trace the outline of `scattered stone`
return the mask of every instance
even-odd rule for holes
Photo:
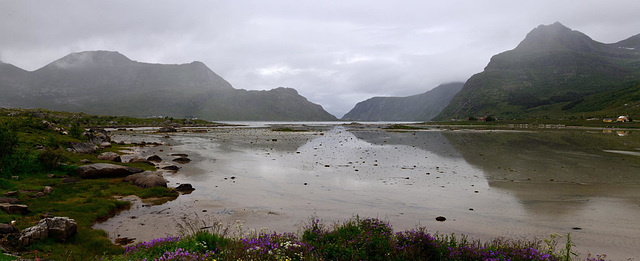
[[[122,161],[120,155],[114,152],[104,152],[97,156],[97,159],[100,160],[112,161],[116,162],[120,162]]]
[[[128,176],[123,179],[124,182],[130,182],[135,185],[141,188],[162,187],[167,187],[167,180],[163,177],[161,173],[157,172],[149,171],[144,172],[135,174]]]
[[[143,172],[144,170],[137,168],[117,165],[105,163],[96,163],[98,164],[85,165],[81,166],[76,169],[76,173],[82,178],[88,179],[103,178],[107,178],[120,177],[130,175],[136,173]]]
[[[20,203],[20,200],[16,198],[6,197],[0,197],[0,203],[3,203],[16,204]]]
[[[446,221],[446,218],[443,216],[439,216],[435,218],[436,220],[437,221],[442,222]]]
[[[191,160],[189,158],[183,157],[179,157],[181,158],[177,158],[172,161],[182,164],[185,164],[190,162]]]
[[[92,163],[90,160],[86,159],[81,159],[80,162],[81,163],[85,164]]]
[[[55,174],[47,174],[46,176],[49,178],[55,178]]]
[[[9,214],[26,214],[30,212],[27,205],[17,204],[4,203],[0,203],[0,209],[1,209]]]
[[[188,157],[188,156],[187,154],[177,153],[174,153],[170,154],[170,156],[183,157]]]
[[[82,154],[90,154],[95,152],[97,148],[98,147],[94,144],[90,142],[86,143],[76,142],[71,142],[70,144],[74,152]]]
[[[36,198],[42,197],[47,195],[46,194],[42,192],[38,192],[32,195],[29,195],[29,197]]]
[[[576,230],[582,230],[582,228],[580,227],[574,227],[571,229]]]
[[[163,170],[166,170],[177,171],[181,168],[175,165],[170,165],[168,166],[162,167]]]
[[[47,213],[43,213],[40,217],[42,218],[40,219],[49,218],[55,217],[54,216],[54,214],[50,212],[45,212]]]
[[[0,223],[0,235],[12,234],[19,233],[19,230],[12,225],[8,224]]]
[[[18,240],[20,245],[29,245],[37,241],[45,239],[49,237],[53,238],[59,241],[66,242],[71,237],[77,233],[77,224],[74,220],[67,217],[55,217],[51,218],[47,218],[40,220],[36,226],[27,228],[22,231]]]
[[[147,157],[146,161],[154,162],[158,163],[162,161],[162,158],[157,155],[154,155]]]
[[[63,178],[62,181],[62,183],[66,184],[70,183],[74,183],[79,181],[78,179],[70,178]]]
[[[138,157],[137,156],[132,158],[128,161],[131,163],[143,163],[148,164],[152,166],[155,166],[155,164],[151,162],[144,158]]]
[[[109,142],[105,142],[107,141],[100,143],[100,145],[99,145],[101,149],[110,148],[112,147],[112,144]]]
[[[38,144],[37,143],[34,147],[34,149],[39,150],[44,150],[45,148],[45,146]]]
[[[54,189],[50,186],[45,186],[43,190],[43,193],[46,194],[50,194],[53,190]]]
[[[330,167],[330,165],[324,165],[324,167]]]
[[[124,246],[132,243],[135,241],[135,238],[129,238],[125,237],[123,238],[116,238],[115,241],[116,244]]]
[[[474,211],[474,209],[473,208],[469,208],[469,211]]]
[[[4,194],[4,195],[8,197],[13,197],[18,196],[18,191],[9,191]]]
[[[276,139],[272,139],[273,142],[279,141]]]
[[[191,184],[187,183],[183,183],[185,184],[180,184],[179,186],[175,188],[177,191],[184,192],[190,192],[195,190],[195,188],[193,188]]]

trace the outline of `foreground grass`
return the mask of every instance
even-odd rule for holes
[[[128,247],[123,255],[106,255],[101,260],[119,261],[124,260],[514,260],[571,260],[575,255],[570,248],[574,246],[568,234],[565,246],[557,247],[556,237],[543,241],[517,241],[497,239],[490,242],[470,241],[464,236],[429,234],[424,227],[395,233],[387,222],[372,218],[361,219],[356,217],[341,224],[335,224],[329,227],[317,220],[312,220],[299,235],[294,234],[262,233],[245,234],[238,237],[231,236],[228,229],[224,229],[220,223],[215,223],[205,229],[193,229],[184,237],[170,237],[158,239]],[[595,261],[604,260],[598,257],[586,260]]]
[[[24,215],[7,213],[0,210],[0,223],[9,223],[14,220],[16,228],[21,230],[34,225],[44,216],[58,216],[73,218],[78,223],[78,234],[66,242],[57,242],[53,240],[44,240],[29,246],[19,246],[16,238],[9,238],[0,242],[5,247],[25,258],[48,260],[94,260],[105,254],[122,254],[125,248],[111,244],[106,232],[92,229],[92,225],[97,221],[105,219],[117,211],[128,208],[130,203],[117,200],[115,196],[135,195],[142,198],[159,197],[177,197],[178,193],[170,189],[164,188],[141,189],[128,183],[123,183],[121,178],[84,180],[75,173],[76,165],[81,165],[80,160],[85,159],[95,163],[104,162],[97,159],[96,154],[105,151],[117,151],[126,147],[117,145],[93,154],[77,154],[66,150],[72,142],[86,142],[86,137],[82,136],[83,124],[78,135],[72,134],[73,126],[93,120],[97,123],[116,120],[105,116],[98,117],[33,110],[8,110],[0,109],[0,142],[2,146],[0,161],[0,196],[9,191],[21,191],[17,197],[21,203],[28,206],[30,213]],[[37,197],[36,192],[43,191],[45,185],[53,188],[52,193]],[[48,125],[44,121],[51,123],[55,126],[68,129],[70,134],[66,135]],[[126,165],[151,170],[156,168],[143,163]],[[11,258],[0,253],[0,260],[12,260]]]

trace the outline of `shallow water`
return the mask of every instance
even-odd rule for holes
[[[235,220],[242,220],[246,228],[274,230],[280,232],[295,232],[314,215],[327,222],[343,221],[355,215],[387,219],[397,231],[422,225],[432,232],[465,234],[477,239],[489,239],[501,236],[512,238],[546,238],[550,233],[571,234],[583,256],[589,251],[593,254],[606,253],[611,259],[625,259],[640,256],[640,165],[640,133],[616,133],[588,130],[498,131],[467,130],[463,131],[437,130],[401,132],[390,132],[375,126],[345,125],[304,126],[313,131],[303,132],[274,132],[267,128],[227,128],[211,129],[205,133],[182,133],[169,136],[150,134],[125,135],[118,138],[163,142],[168,145],[149,149],[146,154],[157,154],[167,161],[171,160],[170,153],[186,153],[193,160],[176,173],[166,173],[172,187],[182,183],[191,183],[197,190],[161,205],[136,204],[130,209],[94,227],[108,231],[111,238],[128,237],[141,241],[180,233],[177,225],[192,217],[206,221],[214,218],[233,226]],[[446,216],[447,222],[436,222],[436,216]]]

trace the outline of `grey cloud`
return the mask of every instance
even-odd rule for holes
[[[62,0],[50,1],[24,0],[20,1],[0,1],[0,60],[30,70],[35,70],[71,52],[90,50],[110,50],[119,51],[134,60],[153,63],[185,63],[197,60],[202,61],[237,88],[250,89],[269,89],[281,86],[295,88],[311,101],[318,103],[337,116],[341,116],[359,101],[375,96],[410,95],[424,92],[444,82],[461,81],[482,70],[492,55],[514,48],[530,30],[541,24],[548,24],[558,21],[601,42],[617,42],[640,32],[640,21],[637,17],[640,1],[630,0],[599,1],[593,0],[480,1],[462,0],[440,1],[370,1],[366,0],[342,1],[253,0],[237,1],[221,1],[120,0],[110,1],[89,0],[81,1]]]

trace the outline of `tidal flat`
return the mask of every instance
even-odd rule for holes
[[[221,221],[231,227],[282,232],[296,232],[314,216],[328,223],[348,220],[355,215],[387,219],[397,232],[423,225],[431,232],[464,234],[473,239],[512,238],[543,239],[554,233],[562,235],[570,233],[583,257],[589,254],[607,254],[608,259],[621,260],[640,256],[640,192],[640,132],[593,129],[517,129],[499,130],[428,128],[393,131],[384,129],[384,125],[334,124],[280,124],[272,126],[266,125],[241,127],[207,128],[169,134],[158,134],[148,130],[114,132],[114,140],[157,142],[165,144],[143,150],[144,155],[156,154],[169,163],[174,157],[170,154],[187,154],[192,162],[179,165],[181,170],[164,174],[173,187],[183,183],[191,183],[196,190],[163,204],[144,203],[134,198],[132,208],[94,226],[108,232],[111,239],[128,237],[138,242],[180,233],[179,225],[194,219]],[[447,217],[445,222],[435,221],[438,216]]]

